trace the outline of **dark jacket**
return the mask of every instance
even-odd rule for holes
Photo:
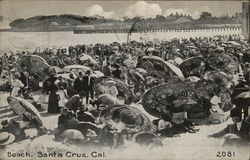
[[[79,77],[75,79],[74,84],[74,90],[77,92],[75,93],[79,93],[82,89],[83,91],[84,86],[83,85],[83,79],[81,80],[80,81]]]
[[[95,80],[93,77],[90,77],[90,83],[89,82],[89,77],[88,76],[84,76],[86,77],[83,77],[83,89],[87,91],[93,91],[93,88]]]

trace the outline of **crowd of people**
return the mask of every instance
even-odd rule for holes
[[[11,97],[18,97],[26,100],[30,103],[39,111],[46,111],[50,114],[59,114],[57,126],[55,129],[49,129],[42,124],[37,123],[39,116],[32,115],[23,113],[18,119],[3,120],[1,123],[2,127],[1,131],[6,137],[6,133],[14,135],[16,142],[26,139],[32,133],[26,133],[27,130],[33,132],[35,127],[37,134],[32,137],[46,134],[55,136],[55,141],[73,143],[78,145],[97,146],[107,146],[113,148],[119,148],[130,145],[133,139],[137,139],[137,142],[151,147],[162,146],[161,137],[167,137],[174,136],[180,133],[187,132],[194,133],[200,131],[194,126],[198,125],[187,119],[189,118],[202,117],[207,117],[207,123],[218,124],[232,119],[232,123],[225,129],[215,134],[210,137],[218,137],[230,133],[238,135],[240,140],[244,141],[249,140],[250,117],[249,113],[250,99],[249,91],[250,81],[250,49],[248,45],[240,39],[238,35],[232,35],[230,36],[223,36],[192,38],[188,39],[175,39],[168,41],[156,43],[150,42],[145,43],[133,41],[120,44],[116,42],[108,45],[101,44],[91,45],[81,45],[71,46],[66,49],[37,49],[32,53],[23,52],[19,53],[4,54],[1,58],[1,89],[9,92]],[[127,106],[133,103],[141,104],[144,94],[159,85],[178,81],[183,78],[192,82],[196,82],[204,77],[206,71],[216,71],[216,66],[217,65],[225,67],[223,73],[229,80],[221,87],[217,88],[213,88],[212,96],[209,97],[209,104],[203,104],[208,106],[207,110],[197,113],[187,111],[192,104],[192,102],[177,98],[166,101],[171,101],[171,106],[175,111],[170,110],[171,113],[163,112],[156,119],[152,121],[152,127],[148,130],[140,132],[148,132],[152,135],[149,139],[146,135],[144,141],[139,141],[138,134],[136,131],[130,128],[130,124],[124,120],[124,113],[117,110],[110,112],[110,118],[102,116],[115,106]],[[30,71],[28,66],[19,66],[19,61],[28,54],[37,55],[44,58],[51,67],[48,69],[47,76],[42,79],[35,73]],[[237,63],[237,68],[230,66],[232,62],[224,62],[227,64],[218,64],[224,59],[221,57],[216,57],[219,59],[216,65],[207,67],[208,64],[197,65],[192,68],[181,68],[180,65],[188,59],[195,57],[201,57],[205,58],[213,54],[225,54],[230,56],[233,62]],[[165,72],[164,67],[160,63],[156,63],[153,68],[148,67],[151,62],[147,61],[138,67],[138,64],[146,57],[156,57],[173,65],[182,69],[183,74],[162,74]],[[64,76],[57,72],[54,66],[61,68],[73,64],[77,64],[89,67],[87,71],[79,71],[76,73],[69,73],[69,78],[65,78]],[[226,100],[234,106],[229,109],[229,114],[224,111],[222,105],[224,98],[222,92],[224,88],[229,91],[231,98]],[[34,98],[33,92],[38,88],[42,88],[42,92],[39,96],[39,99]],[[102,72],[104,76],[100,77],[92,76],[95,71]],[[87,55],[94,59],[81,60],[80,58]],[[242,93],[246,94],[237,99],[236,97]],[[132,98],[128,99],[129,92]],[[97,87],[99,83],[104,83]],[[170,71],[176,73],[176,70]],[[242,117],[242,109],[244,113]],[[71,136],[75,134],[79,136]]]

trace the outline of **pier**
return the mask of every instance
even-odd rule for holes
[[[195,29],[191,28],[177,29],[168,28],[170,29],[137,29],[132,33],[145,33],[152,32],[150,33],[157,32],[198,32],[215,31],[239,31],[241,30],[241,26],[234,26],[232,27],[219,27],[199,28]],[[74,34],[99,34],[116,33],[127,33],[131,30],[129,29],[95,29],[91,29],[77,28],[73,30]]]

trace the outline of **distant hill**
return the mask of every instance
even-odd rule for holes
[[[109,19],[99,16],[92,17],[73,15],[66,14],[64,15],[38,16],[33,17],[26,19],[16,19],[10,23],[11,30],[16,31],[39,31],[70,30],[74,30],[77,26],[88,25],[100,25],[109,27],[108,24],[113,24],[126,25],[131,24],[137,21],[136,27],[141,29],[146,28],[155,29],[178,28],[183,28],[188,27],[195,28],[198,26],[205,26],[204,24],[214,25],[233,24],[240,24],[241,20],[240,19],[240,14],[236,14],[235,16],[228,17],[230,16],[218,17],[212,17],[210,13],[206,12],[202,12],[200,18],[195,21],[191,16],[187,15],[177,15],[179,14],[171,15],[166,17],[161,15],[157,16],[154,18],[140,18],[142,17],[126,18],[126,17],[121,20]]]

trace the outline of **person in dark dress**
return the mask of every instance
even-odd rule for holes
[[[55,77],[55,74],[51,74],[51,76],[46,80],[45,80],[44,84],[45,90],[49,91],[48,109],[48,113],[60,113],[59,102],[58,104],[59,100],[59,96],[56,93],[58,89],[57,84],[56,86],[55,82],[57,79],[57,77]]]
[[[82,72],[79,72],[79,76],[75,79],[74,84],[74,89],[77,94],[81,93],[79,92],[82,91],[84,87],[83,84],[83,76]]]
[[[89,70],[87,71],[86,72],[86,76],[84,76],[83,81],[83,88],[86,92],[86,105],[88,104],[89,98],[89,94],[92,100],[94,97],[94,90],[93,88],[95,80],[94,77],[91,76],[91,71]]]

